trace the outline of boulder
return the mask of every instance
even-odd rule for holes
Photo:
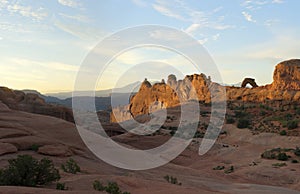
[[[44,145],[46,146],[39,147],[38,152],[40,154],[51,156],[65,157],[72,156],[73,154],[71,150],[67,146],[63,145]]]

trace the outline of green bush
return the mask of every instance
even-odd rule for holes
[[[294,153],[296,156],[300,156],[300,148],[298,147],[296,147],[295,151],[294,149]]]
[[[299,163],[299,161],[295,159],[294,159],[290,162],[293,163]]]
[[[63,163],[61,167],[62,168],[64,172],[75,174],[78,172],[82,171],[81,170],[77,163],[76,163],[74,159],[70,158],[66,163],[65,166]]]
[[[263,116],[267,115],[267,112],[263,110],[260,111],[260,116]]]
[[[34,144],[30,146],[29,150],[31,150],[37,152],[40,146],[41,145]]]
[[[94,190],[100,191],[104,191],[108,193],[109,194],[130,194],[130,192],[122,192],[119,187],[117,183],[115,182],[108,182],[107,186],[105,186],[99,181],[97,180],[93,182],[93,186]]]
[[[216,166],[218,167],[214,167],[213,170],[224,170],[225,168],[225,166]]]
[[[31,156],[27,155],[19,155],[16,159],[12,159],[8,161],[10,165],[6,168],[1,170],[0,177],[0,185],[17,186],[31,186],[33,187],[39,185],[44,185],[60,179],[60,176],[58,171],[54,166],[52,161],[46,158],[44,158],[39,161]]]
[[[203,132],[197,131],[195,132],[197,133],[195,133],[193,138],[203,138],[205,134]]]
[[[93,186],[94,190],[101,191],[105,191],[105,186],[103,186],[103,185],[100,181],[96,180],[95,182],[94,180]]]
[[[277,168],[280,167],[287,166],[287,164],[285,163],[274,163],[276,164],[272,164],[272,166]]]
[[[56,186],[56,190],[68,190],[68,187],[65,187],[65,183],[57,183]]]
[[[242,118],[247,116],[247,113],[242,111],[235,111],[235,117],[238,118]]]
[[[288,133],[284,130],[280,131],[280,133],[281,136],[286,136],[287,134]]]
[[[296,129],[298,126],[298,121],[296,120],[291,120],[293,121],[289,121],[287,122],[287,126],[289,130]]]
[[[272,151],[268,150],[266,151],[262,154],[261,155],[262,158],[267,159],[275,159],[277,157],[276,153],[275,153]]]
[[[235,122],[234,118],[230,117],[228,117],[227,119],[226,117],[226,122],[227,124],[231,124],[235,123]]]
[[[250,123],[249,119],[243,118],[241,119],[239,119],[238,122],[237,127],[241,129],[249,127]]]
[[[165,178],[164,179],[169,183],[177,185],[182,185],[182,183],[178,182],[177,178],[172,176],[167,175],[163,177]]]
[[[229,173],[233,173],[234,171],[234,166],[232,166],[228,169],[224,170],[224,173],[229,174]]]
[[[278,160],[283,161],[287,161],[289,158],[286,153],[279,153],[277,157]]]

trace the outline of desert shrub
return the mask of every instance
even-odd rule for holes
[[[62,168],[64,172],[75,174],[78,172],[82,171],[81,170],[80,168],[74,159],[70,158],[66,163],[67,164],[62,164],[61,167]]]
[[[292,114],[288,113],[283,117],[287,120],[292,120],[293,116]]]
[[[105,186],[103,186],[103,184],[99,181],[97,180],[93,182],[93,186],[94,190],[101,191],[105,191]]]
[[[289,121],[287,122],[287,126],[289,130],[296,129],[298,126],[298,121],[296,120],[291,120],[293,121]]]
[[[260,108],[263,109],[273,111],[273,108],[270,107],[266,105],[262,105],[261,103]]]
[[[274,167],[280,167],[287,166],[287,164],[285,163],[276,163],[271,165]]]
[[[285,130],[281,130],[283,131],[280,131],[280,135],[283,136],[287,135],[287,132]]]
[[[199,131],[196,131],[195,136],[194,134],[194,138],[203,138],[204,137],[204,133]]]
[[[170,135],[173,136],[175,135],[176,131],[170,131]]]
[[[298,147],[296,147],[295,151],[294,149],[294,153],[296,156],[300,156],[300,148]]]
[[[277,157],[276,153],[275,153],[272,151],[268,150],[266,151],[262,154],[261,155],[262,158],[267,159],[275,159]]]
[[[281,161],[287,161],[289,158],[286,153],[280,153],[277,155],[277,159]]]
[[[227,124],[231,124],[235,123],[235,122],[234,118],[230,117],[228,117],[227,116],[226,121]]]
[[[57,183],[56,186],[56,190],[68,190],[68,187],[65,186],[65,183]]]
[[[174,126],[170,126],[168,129],[172,131],[175,131],[179,128],[175,126]]]
[[[264,116],[268,113],[266,111],[262,110],[260,112],[260,116]]]
[[[31,156],[27,155],[19,155],[16,159],[12,159],[8,161],[10,165],[6,168],[1,170],[0,177],[0,185],[19,186],[31,186],[33,187],[39,185],[44,185],[60,179],[60,176],[58,170],[54,166],[53,162],[45,157],[39,161]]]
[[[218,167],[214,167],[213,170],[224,170],[225,168],[225,166],[216,166]]]
[[[297,108],[296,110],[296,114],[299,115],[300,115],[300,108]]]
[[[228,174],[234,172],[234,166],[232,166],[228,169],[224,170],[224,173]]]
[[[108,193],[109,194],[131,194],[128,192],[123,192],[120,190],[119,185],[115,182],[108,182],[107,186],[104,186],[100,181],[96,180],[93,184],[93,188],[98,191],[104,191]]]
[[[242,111],[235,111],[235,117],[238,118],[242,118],[247,116],[247,113]]]
[[[165,178],[164,179],[168,182],[172,184],[181,185],[183,184],[179,182],[178,182],[177,178],[172,176],[167,175],[163,177]]]
[[[237,127],[241,129],[249,127],[250,123],[250,120],[246,118],[241,118],[243,119],[239,119],[238,122]]]
[[[40,146],[41,145],[34,144],[30,146],[29,150],[31,150],[37,152]]]
[[[295,159],[294,159],[290,162],[293,163],[299,163],[299,161]]]

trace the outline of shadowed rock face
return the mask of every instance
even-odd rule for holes
[[[241,86],[242,87],[244,88],[248,85],[246,84],[250,84],[253,88],[259,87],[258,86],[255,81],[255,79],[251,78],[245,78],[242,83]]]
[[[0,101],[10,108],[11,109],[23,111],[31,113],[41,114],[55,117],[66,120],[67,121],[74,122],[72,111],[68,108],[60,106],[51,105],[47,104],[43,98],[41,98],[36,94],[28,93],[30,94],[25,94],[24,92],[20,91],[11,90],[11,89],[4,87],[0,87]]]
[[[181,102],[185,102],[191,100],[196,100],[208,103],[211,102],[212,97],[219,101],[221,95],[219,91],[221,85],[211,82],[210,78],[203,74],[188,75],[182,80],[177,80],[175,76],[171,74],[168,77],[167,84],[161,83],[155,84],[152,86],[149,82],[145,81],[141,86],[139,92],[131,98],[129,106],[114,108],[114,112],[118,114],[119,121],[129,120],[127,119],[131,117],[135,117],[138,115],[147,114],[153,110],[163,108],[173,107],[177,105]],[[272,84],[264,86],[258,87],[254,79],[248,78],[244,80],[242,88],[234,87],[226,87],[226,96],[228,101],[239,101],[260,102],[262,103],[272,101],[291,101],[295,102],[300,100],[300,60],[290,60],[282,62],[277,65],[273,76],[274,80]],[[253,88],[244,88],[249,82]],[[213,96],[211,96],[211,92],[212,88],[215,91]],[[115,122],[114,116],[112,115],[112,122]],[[152,108],[154,105],[155,109]]]

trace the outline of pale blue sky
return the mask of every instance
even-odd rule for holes
[[[238,83],[245,77],[254,77],[260,85],[272,82],[272,75],[275,65],[280,61],[292,58],[299,58],[300,46],[298,40],[300,29],[299,13],[300,1],[296,0],[217,0],[213,1],[205,0],[178,1],[156,0],[151,1],[139,0],[93,0],[0,0],[0,85],[18,89],[32,88],[44,92],[69,91],[73,89],[74,81],[78,68],[90,50],[107,35],[128,27],[146,24],[156,24],[170,26],[186,32],[202,43],[216,62],[225,83]],[[172,61],[169,53],[146,52],[143,50],[126,53],[115,62],[117,66],[132,63],[141,62],[137,58],[155,59]],[[111,88],[114,84],[108,73],[103,79],[102,88]]]

